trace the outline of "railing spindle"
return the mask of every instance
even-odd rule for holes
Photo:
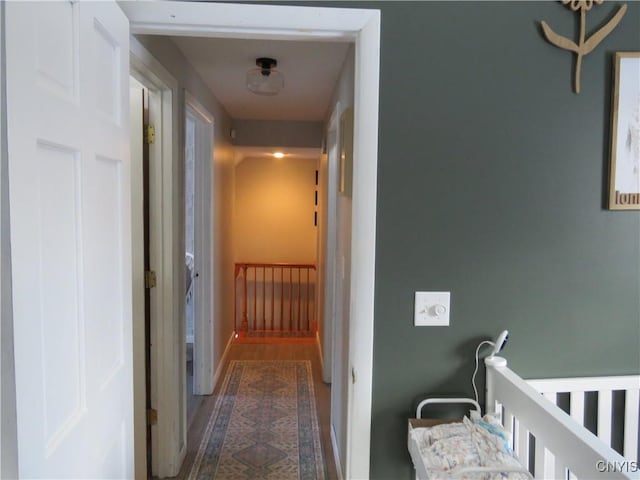
[[[298,320],[296,323],[298,327],[297,326],[297,331],[300,331],[300,292],[302,284],[300,277],[302,276],[302,272],[303,271],[298,268]]]
[[[238,297],[237,293],[238,275],[239,271],[239,267],[236,263],[234,270],[234,333],[238,334],[237,315],[237,301]]]
[[[624,438],[624,449],[625,457],[632,459],[637,455],[638,449],[638,431],[637,427],[639,423],[639,401],[640,395],[638,389],[627,389],[625,392],[625,405]]]
[[[257,329],[257,267],[254,266],[253,269],[254,274],[253,279],[254,287],[253,291],[254,309],[254,314],[252,323],[253,327],[253,331]]]
[[[309,323],[309,305],[311,302],[310,298],[310,293],[311,293],[309,289],[310,284],[309,283],[309,271],[311,270],[308,266],[307,269],[307,330],[311,330],[311,326]]]
[[[280,281],[281,287],[280,314],[280,318],[279,327],[282,331],[284,327],[284,267],[282,267],[281,270]]]
[[[274,318],[274,296],[275,298],[274,292],[275,288],[274,273],[275,270],[273,266],[271,268],[271,294],[272,292],[271,301],[271,306],[270,329],[273,330]]]
[[[247,266],[243,266],[243,315],[242,319],[241,330],[246,334],[248,330],[247,304],[247,299],[248,295],[247,288]]]

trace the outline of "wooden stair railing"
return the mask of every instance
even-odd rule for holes
[[[311,336],[317,331],[317,324],[315,317],[316,295],[316,268],[314,264],[270,263],[236,263],[234,274],[234,325],[236,334],[240,336],[255,335]]]

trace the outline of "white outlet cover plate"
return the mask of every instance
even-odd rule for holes
[[[450,292],[415,292],[414,323],[415,326],[450,326]]]

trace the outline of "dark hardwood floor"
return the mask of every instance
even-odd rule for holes
[[[325,462],[325,470],[327,474],[327,480],[336,480],[337,476],[330,436],[330,386],[322,382],[318,347],[316,343],[310,342],[306,343],[232,343],[223,372],[213,395],[199,397],[200,402],[191,419],[188,434],[186,458],[176,479],[186,479],[189,473],[218,394],[219,385],[226,372],[228,361],[233,360],[310,360],[312,364],[317,412],[321,430],[321,439]]]

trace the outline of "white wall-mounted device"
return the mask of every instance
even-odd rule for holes
[[[450,292],[415,292],[414,326],[449,326],[450,322]]]
[[[503,367],[507,365],[506,359],[502,357],[496,356],[504,347],[509,337],[508,330],[503,330],[493,342],[487,342],[493,346],[491,353],[486,357],[484,361],[487,366],[499,367]]]

